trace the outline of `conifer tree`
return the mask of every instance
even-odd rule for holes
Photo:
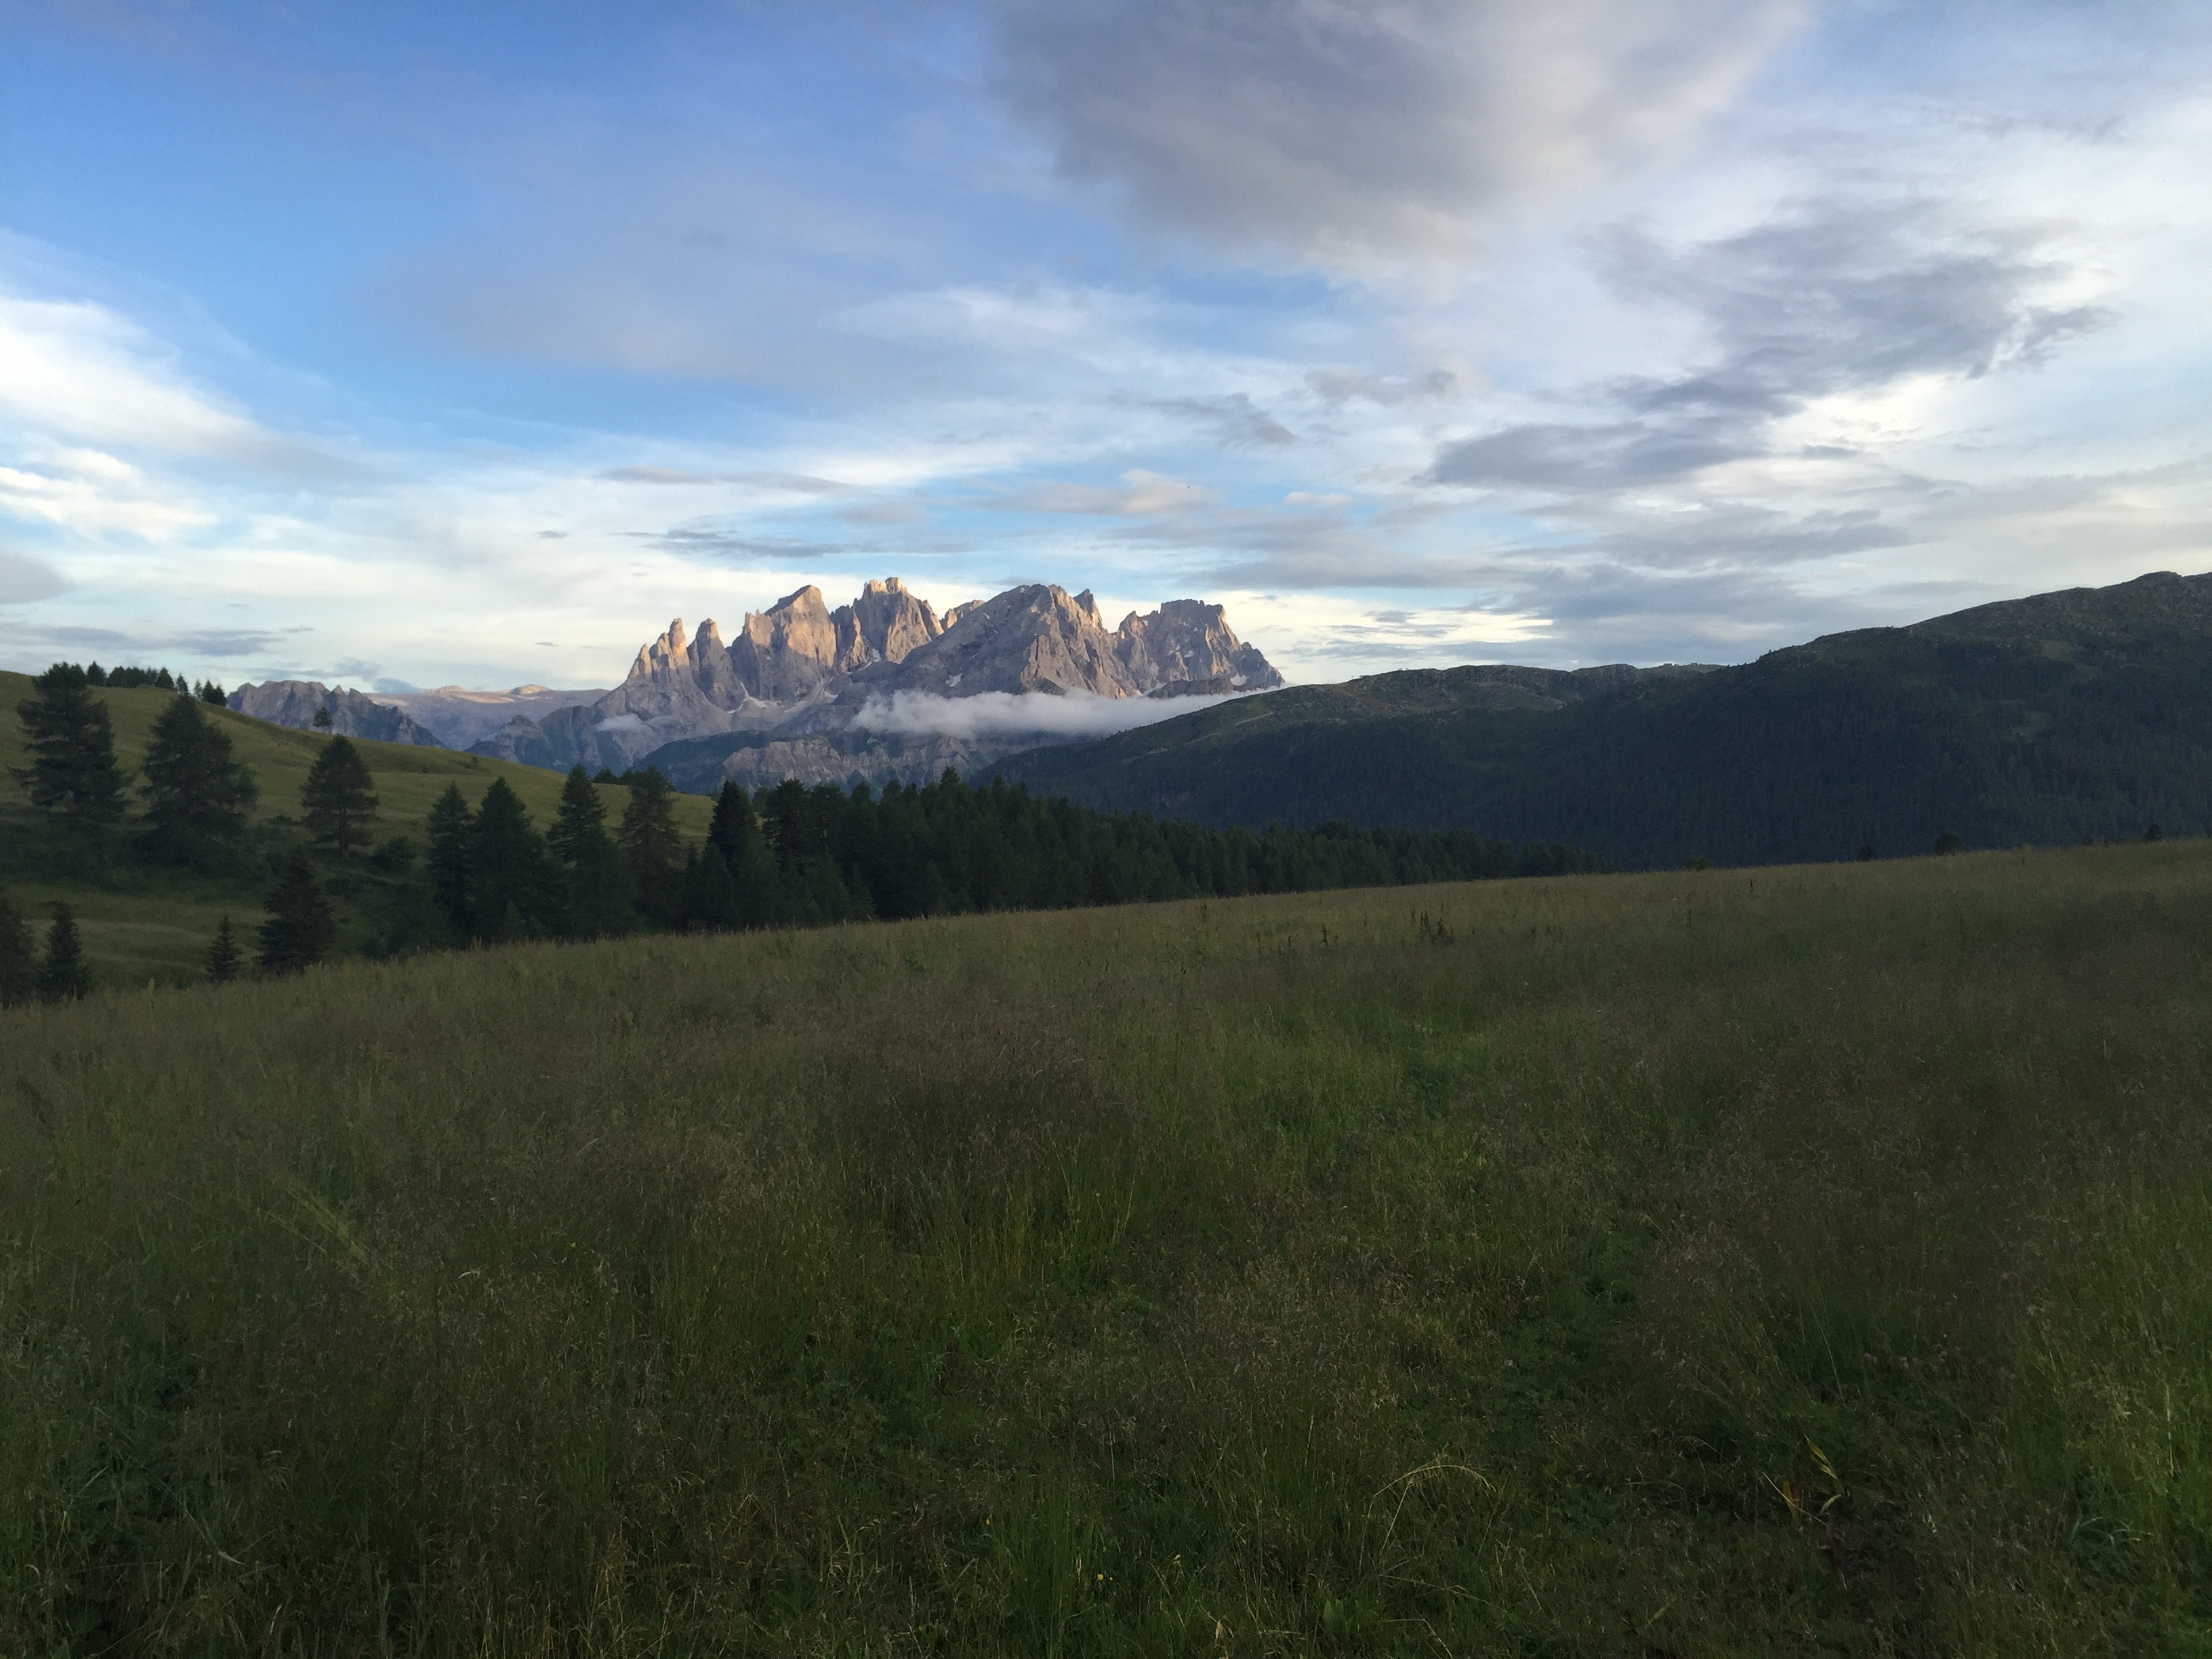
[[[25,785],[33,805],[82,830],[112,823],[124,811],[124,781],[114,756],[112,726],[106,702],[92,696],[85,671],[58,662],[34,680],[37,695],[23,700],[17,711],[33,757],[32,766],[14,775]]]
[[[16,1006],[29,1000],[36,990],[37,971],[29,932],[21,914],[15,910],[4,894],[0,894],[0,1007]]]
[[[673,792],[657,769],[649,768],[633,775],[629,785],[630,794],[617,836],[641,910],[663,925],[673,925],[680,920],[681,884],[684,864],[682,839],[673,817]]]
[[[250,770],[234,759],[229,734],[202,714],[200,702],[180,695],[166,708],[153,727],[143,763],[149,848],[157,857],[179,863],[202,863],[236,842],[246,829],[247,811],[258,794]]]
[[[303,817],[316,839],[332,845],[342,858],[366,840],[367,827],[374,817],[380,800],[371,791],[372,775],[354,745],[342,735],[324,744],[302,788]]]
[[[44,956],[38,972],[37,990],[41,1000],[51,1003],[82,999],[90,990],[90,978],[71,908],[65,903],[54,903]]]
[[[564,864],[574,866],[592,842],[605,839],[605,808],[580,762],[571,769],[566,777],[556,819],[547,834],[548,844],[554,855]]]
[[[269,914],[259,931],[258,966],[268,974],[298,973],[325,960],[335,940],[336,928],[332,911],[317,887],[305,854],[295,854],[283,870],[265,902]]]
[[[596,938],[624,932],[629,917],[628,878],[623,860],[605,825],[605,810],[595,787],[580,763],[568,774],[556,819],[546,836],[551,852],[560,866],[564,894],[562,922],[566,931],[580,938]]]
[[[235,980],[243,960],[228,913],[221,917],[218,928],[210,944],[207,958],[207,971],[210,981],[219,985]]]
[[[683,908],[685,927],[707,931],[722,931],[738,928],[744,921],[738,890],[720,848],[711,840],[692,852],[684,872]]]
[[[725,781],[717,796],[708,836],[708,842],[722,853],[726,861],[734,866],[742,850],[744,836],[749,832],[757,832],[754,812],[745,791],[733,778]]]
[[[202,684],[198,689],[198,695],[201,701],[216,707],[227,707],[227,694],[220,684],[209,680]]]
[[[435,902],[456,927],[465,933],[472,930],[471,908],[473,817],[457,784],[450,784],[434,805],[427,823],[428,845],[427,865]]]
[[[312,721],[313,727],[319,732],[328,732],[333,725],[332,713],[326,705],[317,709]]]
[[[531,825],[526,807],[503,778],[495,778],[485,792],[476,815],[471,848],[471,906],[478,938],[500,939],[526,936],[544,925],[548,897],[545,843]]]

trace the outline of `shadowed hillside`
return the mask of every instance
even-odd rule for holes
[[[1734,669],[1557,672],[1510,667],[1418,671],[1279,692],[1093,744],[1034,751],[999,763],[1002,775],[1089,805],[1253,825],[1336,820],[1574,842],[1626,866],[1668,866],[1697,854],[1736,865],[1923,852],[1947,830],[1976,847],[2046,844],[2212,830],[2212,578],[2155,574],[2110,588],[2075,590],[1985,606],[1909,627],[1836,634]]]

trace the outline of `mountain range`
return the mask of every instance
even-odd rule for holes
[[[806,781],[926,781],[951,765],[966,772],[1018,750],[1133,723],[1128,700],[1172,696],[1227,696],[1280,686],[1281,678],[1258,649],[1237,640],[1220,605],[1176,599],[1108,629],[1091,596],[1043,584],[1020,586],[939,615],[892,577],[869,582],[852,603],[830,610],[819,588],[809,585],[745,618],[726,642],[711,619],[688,637],[681,619],[641,647],[623,683],[597,700],[516,718],[471,745],[471,752],[542,766],[624,771],[652,757],[680,787],[709,791],[727,777],[754,786],[797,775]]]
[[[1079,746],[1009,757],[993,769],[1009,780],[1088,805],[1221,823],[1310,825],[1334,819],[1418,830],[1459,827],[1511,842],[1557,841],[1589,848],[1625,868],[1668,866],[1697,857],[1735,865],[1928,852],[1946,832],[1981,848],[2212,832],[2212,577],[2160,573],[2103,589],[2075,589],[1985,605],[1914,624],[1830,635],[1738,666],[1559,671],[1503,666],[1409,671],[1282,691]]]

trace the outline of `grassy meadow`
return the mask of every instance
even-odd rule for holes
[[[2172,843],[1875,864],[1500,883],[458,953],[0,1015],[0,1650],[11,1654],[2179,1655],[2212,1652],[2212,845]]]
[[[125,856],[56,860],[13,773],[30,763],[17,706],[35,690],[30,676],[0,671],[0,886],[34,924],[42,922],[51,901],[64,900],[75,908],[95,979],[118,987],[194,982],[202,977],[207,945],[222,914],[228,913],[249,942],[270,878],[262,859],[224,877],[137,866]],[[354,739],[372,773],[381,806],[372,832],[377,840],[404,834],[421,849],[430,806],[450,784],[458,784],[473,807],[495,777],[507,778],[541,828],[551,821],[563,782],[560,774],[450,750]],[[203,706],[203,713],[230,735],[237,757],[252,768],[261,792],[257,814],[264,846],[289,848],[301,838],[289,830],[299,815],[301,789],[325,736],[276,726],[229,710]],[[174,694],[154,689],[95,688],[113,726],[117,757],[137,799],[141,763],[153,725]],[[333,860],[318,862],[340,918],[342,944],[360,947],[364,875],[348,876]],[[676,818],[688,836],[703,836],[713,804],[702,797],[678,796]],[[617,785],[600,787],[611,823],[619,820],[628,792]]]

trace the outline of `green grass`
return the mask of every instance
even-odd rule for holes
[[[30,761],[16,708],[35,689],[29,676],[0,671],[0,885],[34,923],[54,900],[73,904],[96,980],[114,986],[190,983],[202,976],[208,943],[225,912],[249,939],[270,879],[258,859],[240,872],[220,877],[140,867],[118,854],[68,871],[40,854],[44,836],[15,771]],[[454,751],[355,739],[373,775],[380,805],[374,836],[408,836],[421,848],[429,808],[449,785],[457,783],[473,806],[495,776],[507,779],[542,829],[551,822],[564,780],[556,773]],[[300,789],[325,737],[271,725],[229,710],[203,707],[231,735],[237,757],[251,767],[261,791],[258,815],[264,843],[286,842],[286,824],[300,817]],[[148,736],[173,692],[102,688],[96,692],[109,709],[118,762],[135,791]],[[335,878],[343,944],[357,948],[366,924],[361,912],[372,883],[325,860],[321,872]],[[677,796],[677,819],[688,836],[703,836],[713,806],[704,797]],[[611,823],[618,821],[628,792],[617,785],[600,787]]]
[[[2212,847],[2171,844],[1874,865],[1506,883],[447,955],[0,1016],[0,1650],[13,1654],[2204,1654],[2212,1644]]]

